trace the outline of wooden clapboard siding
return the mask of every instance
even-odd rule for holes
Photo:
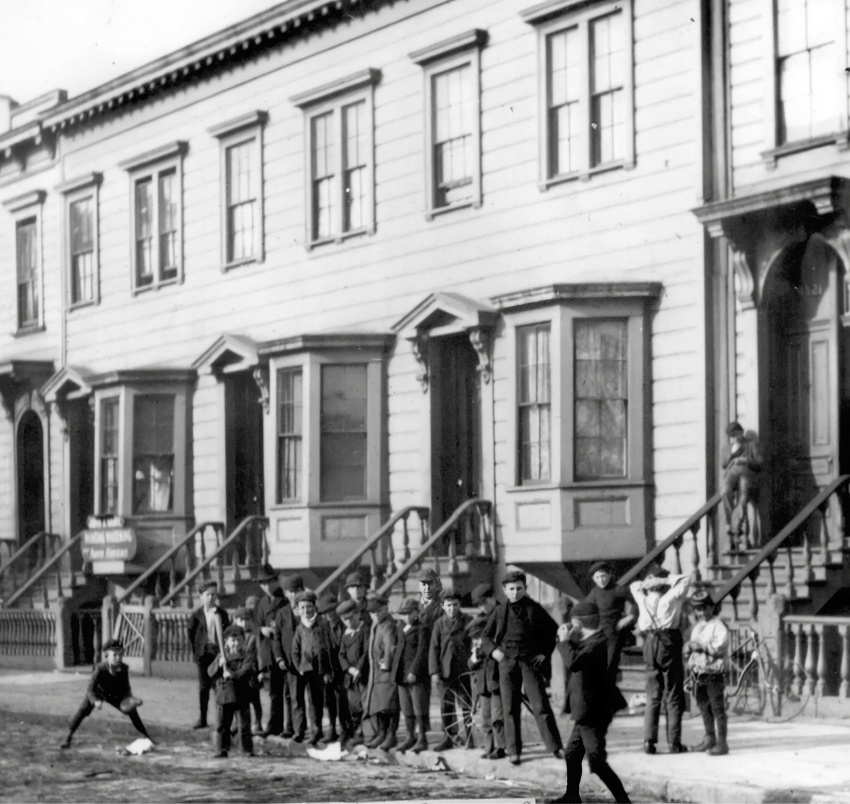
[[[17,541],[15,505],[16,494],[15,487],[15,463],[14,432],[4,414],[3,424],[0,428],[0,499],[2,503],[0,507],[0,540]]]

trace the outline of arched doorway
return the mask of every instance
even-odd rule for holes
[[[31,410],[23,414],[18,424],[17,435],[17,484],[18,534],[19,544],[22,544],[38,532],[46,529],[45,514],[45,476],[43,428],[40,417]]]
[[[767,475],[761,515],[769,520],[768,533],[774,533],[849,465],[844,443],[850,430],[848,415],[848,371],[843,368],[848,351],[845,345],[844,329],[841,325],[843,274],[837,254],[822,238],[816,236],[789,249],[773,268],[764,289],[764,345],[768,358],[767,382],[765,387],[768,428],[761,434],[766,460]]]

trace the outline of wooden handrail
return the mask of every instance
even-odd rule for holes
[[[363,544],[356,552],[316,588],[316,594],[319,595],[327,589],[341,577],[345,576],[355,564],[359,564],[359,559],[376,545],[385,534],[391,531],[399,520],[408,518],[411,513],[415,512],[419,514],[421,520],[426,520],[431,510],[425,506],[407,506],[396,513],[370,537]]]
[[[631,582],[645,569],[674,544],[697,525],[699,521],[720,504],[723,496],[722,492],[718,492],[662,542],[657,545],[642,559],[618,580],[617,585],[624,586]]]
[[[446,533],[456,524],[467,510],[474,507],[484,508],[489,513],[492,509],[492,503],[487,500],[475,498],[465,501],[454,511],[446,522],[424,543],[420,547],[390,578],[386,580],[376,592],[382,596],[392,587],[395,582],[406,575],[410,568],[418,562],[442,537]]]
[[[116,594],[116,603],[120,603],[127,598],[145,581],[161,568],[164,564],[181,550],[196,534],[201,533],[208,527],[218,527],[224,530],[224,523],[210,521],[201,523],[195,526],[183,539],[164,554],[141,575],[125,590],[121,593]]]
[[[160,607],[165,606],[185,588],[206,568],[233,543],[251,525],[258,522],[263,524],[267,527],[269,521],[267,517],[252,515],[243,520],[225,540],[192,571],[185,576],[159,603]]]
[[[0,577],[2,577],[9,568],[22,556],[40,539],[44,537],[49,537],[53,539],[60,539],[58,535],[44,531],[40,531],[33,536],[12,555],[6,564],[0,566]]]
[[[802,508],[799,513],[745,565],[712,596],[715,604],[719,604],[722,600],[754,573],[761,564],[781,547],[824,502],[841,487],[850,482],[850,475],[841,475],[824,488],[808,503]]]
[[[70,540],[59,550],[37,571],[4,602],[4,607],[9,608],[26,592],[34,585],[51,569],[58,563],[63,556],[69,552],[75,546],[81,542],[85,531],[83,530]]]

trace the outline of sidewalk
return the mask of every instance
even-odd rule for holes
[[[610,763],[629,789],[659,801],[696,802],[807,802],[817,804],[850,802],[850,721],[803,720],[777,724],[731,718],[730,723],[730,755],[721,758],[698,754],[646,756],[642,751],[642,716],[629,716],[616,718],[609,734]],[[564,763],[546,755],[533,730],[525,729],[528,743],[521,766],[481,759],[479,750],[452,750],[438,754],[430,751],[396,756],[400,763],[430,769],[440,757],[452,771],[472,776],[519,780],[539,787],[543,796],[563,793],[565,774]],[[0,710],[69,717],[74,712],[86,688],[89,673],[85,668],[75,672],[28,672],[0,669]],[[196,685],[193,680],[132,677],[133,692],[144,700],[143,715],[147,725],[185,730],[196,718]],[[703,734],[699,717],[684,721],[684,742],[697,743]],[[581,788],[589,793],[603,789],[586,770]],[[564,718],[558,720],[564,738],[572,725]],[[303,753],[305,747],[292,745],[293,752]],[[121,717],[105,708],[106,716]]]

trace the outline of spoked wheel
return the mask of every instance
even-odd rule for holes
[[[741,674],[738,685],[727,692],[727,709],[737,715],[745,715],[758,716],[764,712],[766,701],[765,689],[762,683],[760,668],[757,662],[750,662]]]
[[[789,661],[780,673],[774,666],[766,685],[770,701],[770,709],[766,714],[770,722],[786,722],[803,713],[810,699],[807,687],[806,674],[805,670],[796,661]]]
[[[473,732],[473,700],[471,683],[473,674],[469,672],[461,676],[457,691],[450,699],[453,703],[453,708],[451,712],[443,721],[445,731],[454,744],[459,747],[468,748],[474,747],[475,743]]]

